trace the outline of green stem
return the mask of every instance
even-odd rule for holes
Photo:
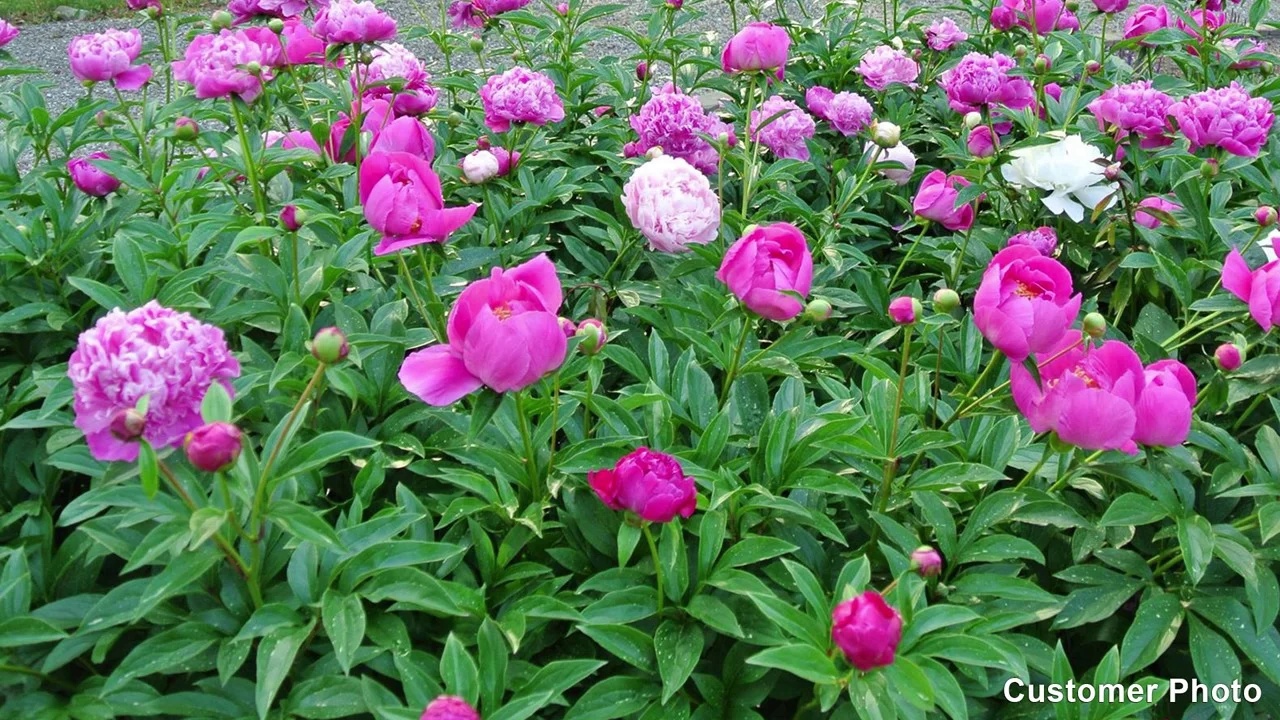
[[[265,224],[266,218],[266,199],[258,179],[256,164],[254,162],[242,114],[239,107],[239,102],[234,98],[229,98],[241,146],[243,163],[245,170],[246,178],[252,189],[259,222]]]
[[[424,284],[427,294],[427,298],[435,321],[434,330],[440,342],[446,342],[446,320],[442,313],[437,313],[435,309],[444,307],[434,288],[434,277],[437,264],[433,261],[429,262],[423,246],[419,245],[414,248],[424,273]],[[443,252],[438,245],[431,245],[433,253]]]
[[[1042,455],[1036,465],[1028,472],[1027,472],[1014,488],[1015,490],[1023,488],[1041,469],[1053,452],[1052,443],[1046,441]]]
[[[1231,317],[1223,320],[1210,326],[1172,346],[1166,349],[1171,351],[1184,346],[1217,329],[1236,321],[1236,318]]]
[[[742,197],[742,214],[744,221],[749,219],[748,213],[751,199],[758,155],[759,141],[751,131],[751,116],[755,102],[756,90],[756,80],[753,75],[747,87],[748,96],[746,106],[745,122],[747,129],[746,139],[747,151],[746,155],[748,162],[744,167]],[[766,119],[762,117],[762,121]]]
[[[648,523],[642,525],[642,531],[650,550],[653,562],[656,578],[657,600],[657,612],[659,616],[662,614],[664,605],[665,592],[662,569],[662,565],[657,546],[652,536]]]
[[[262,606],[263,602],[262,597],[258,583],[240,555],[223,536],[221,531],[216,531],[212,537],[215,544],[224,555],[237,573],[246,579],[255,608]],[[161,460],[157,460],[157,467],[175,492],[192,513],[196,512],[199,507],[181,484],[168,466]]]
[[[906,254],[898,265],[892,277],[888,287],[889,294],[892,294],[893,288],[907,263],[914,253],[917,247],[927,231],[929,224],[927,220],[921,223],[921,230],[911,244]]]
[[[518,428],[523,444],[528,478],[530,485],[529,489],[532,496],[537,497],[538,474],[536,453],[534,449],[528,418],[526,414],[524,401],[525,391],[515,393],[515,405]]]
[[[442,341],[436,330],[432,317],[425,306],[410,272],[402,252],[397,252],[396,257],[402,274],[418,311],[427,327],[436,337],[438,341]]]
[[[0,673],[6,672],[20,674],[38,678],[43,682],[47,682],[60,688],[65,691],[73,693],[77,691],[77,687],[71,684],[34,669],[19,665],[15,665],[6,663],[0,663]]]
[[[290,412],[262,469],[256,488],[251,514],[250,526],[255,544],[261,540],[262,534],[259,523],[270,473],[289,435],[290,431],[302,409],[323,376],[327,366],[321,361]]]
[[[904,339],[899,372],[897,392],[883,477],[876,499],[876,512],[881,515],[886,511],[891,494],[891,488],[899,460],[896,455],[902,404],[905,393],[905,382],[909,365],[912,333],[913,327],[907,324],[904,331]],[[873,548],[878,540],[880,524],[873,523],[871,535],[866,547]]]
[[[753,324],[752,318],[744,315],[743,326],[734,351],[719,398],[719,407],[723,408],[728,400],[729,394],[737,374],[742,353],[749,333]]]

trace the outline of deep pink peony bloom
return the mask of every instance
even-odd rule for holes
[[[1176,360],[1166,358],[1145,367],[1143,389],[1135,406],[1136,424],[1133,438],[1136,443],[1149,446],[1177,446],[1185,442],[1190,430],[1193,409],[1196,401],[1197,389],[1196,378],[1184,364]]]
[[[1095,6],[1099,12],[1111,14],[1121,12],[1127,8],[1130,0],[1093,0]]]
[[[972,156],[979,158],[985,158],[994,155],[997,149],[999,138],[988,125],[978,125],[969,130],[966,147]]]
[[[250,28],[237,31],[224,29],[217,35],[198,35],[187,47],[184,60],[172,62],[174,78],[194,86],[196,97],[202,99],[229,97],[234,94],[248,104],[262,92],[263,82],[272,78],[270,68],[279,62],[283,55],[278,38],[266,28]],[[250,63],[257,63],[261,68],[260,74],[256,76],[250,73],[246,67]]]
[[[926,42],[929,48],[941,52],[946,51],[968,39],[968,34],[958,27],[956,23],[947,16],[934,22],[925,30]]]
[[[308,132],[295,130],[284,133],[277,131],[269,131],[264,137],[264,144],[268,147],[274,147],[278,146],[284,149],[295,149],[300,148],[312,150],[317,154],[322,154],[322,150],[312,135]]]
[[[1163,5],[1143,4],[1137,8],[1133,14],[1126,20],[1124,27],[1124,37],[1128,39],[1139,38],[1171,25],[1171,16],[1167,7]]]
[[[84,158],[76,158],[69,161],[67,167],[73,182],[79,190],[89,195],[97,197],[106,197],[121,186],[121,181],[89,162],[95,159],[111,159],[106,152],[95,152]]]
[[[1014,68],[1016,64],[1012,58],[999,53],[989,56],[974,52],[966,55],[957,65],[940,76],[940,83],[946,92],[950,107],[957,112],[965,113],[985,108],[991,110],[1000,105],[1018,110],[1035,105],[1035,89],[1026,78],[1009,76],[1008,71]]]
[[[731,246],[726,253],[716,276],[750,310],[764,317],[777,321],[790,320],[804,310],[803,299],[811,289],[813,273],[813,261],[804,235],[790,223],[780,223],[754,227]]]
[[[10,43],[20,32],[18,27],[0,17],[0,49]]]
[[[833,93],[830,89],[820,86],[816,86],[806,91],[806,105],[812,114],[827,122],[838,132],[847,137],[856,134],[871,124],[873,109],[866,99],[856,93],[850,92]]]
[[[375,132],[370,147],[370,153],[395,153],[399,152],[412,154],[422,158],[429,164],[434,160],[435,146],[431,133],[417,117],[406,116],[396,118]]]
[[[348,43],[369,43],[392,40],[396,37],[397,28],[395,20],[379,10],[372,1],[342,0],[332,0],[328,7],[319,13],[315,21],[314,28],[315,34],[331,44]]]
[[[1280,260],[1273,260],[1254,270],[1250,270],[1239,251],[1233,249],[1224,262],[1222,273],[1222,286],[1237,297],[1248,304],[1251,316],[1266,333],[1276,324],[1280,324]]]
[[[420,115],[431,111],[438,103],[438,91],[429,84],[430,76],[419,58],[411,51],[397,43],[381,44],[373,50],[371,63],[357,69],[364,87],[366,96],[387,99],[394,97],[393,106],[398,115]],[[399,79],[400,89],[393,91],[388,83],[394,79]]]
[[[919,65],[904,52],[887,45],[880,45],[869,51],[862,57],[857,70],[869,87],[878,91],[884,91],[891,84],[904,84],[913,87],[920,71]]]
[[[1000,0],[999,4],[993,9],[991,18],[993,26],[1000,30],[1006,30],[1015,25],[1041,35],[1045,35],[1056,30],[1070,31],[1080,29],[1079,21],[1061,0]]]
[[[1139,202],[1134,213],[1134,221],[1141,226],[1151,229],[1155,229],[1161,225],[1162,221],[1155,216],[1142,211],[1142,208],[1150,208],[1170,214],[1183,209],[1181,205],[1160,196],[1151,196]]]
[[[361,163],[359,174],[359,193],[365,216],[373,228],[384,236],[373,251],[378,256],[424,243],[445,242],[450,234],[470,220],[478,207],[474,204],[458,207],[445,207],[439,180],[427,161],[420,156],[402,152],[378,152],[370,155]]]
[[[893,664],[897,647],[901,639],[903,622],[898,611],[887,604],[882,596],[877,591],[867,590],[860,595],[836,605],[832,613],[832,638],[850,663],[859,670],[866,671]]]
[[[1243,157],[1256,157],[1264,144],[1275,119],[1270,100],[1263,98],[1254,98],[1237,82],[1233,81],[1228,87],[1207,90],[1194,94],[1171,105],[1168,112],[1176,119],[1179,129],[1187,138],[1193,151],[1206,146],[1219,147],[1231,154]]]
[[[517,66],[499,75],[492,75],[480,90],[485,112],[485,123],[493,132],[507,132],[513,123],[527,123],[539,126],[563,120],[565,116],[562,100],[558,95],[553,81],[546,75]]]
[[[1221,40],[1218,44],[1221,48],[1235,53],[1238,59],[1230,64],[1230,69],[1241,70],[1255,69],[1262,66],[1264,61],[1260,59],[1246,59],[1251,55],[1267,52],[1266,44],[1257,38],[1228,38]],[[1217,53],[1214,57],[1221,57],[1221,53]]]
[[[68,46],[68,55],[72,72],[77,79],[84,82],[111,82],[122,91],[131,91],[139,89],[151,78],[152,70],[148,64],[133,65],[141,52],[142,44],[141,33],[136,29],[125,30],[109,29],[101,33],[76,36]]]
[[[1051,256],[1058,245],[1058,239],[1054,229],[1046,225],[1036,229],[1018,233],[1010,237],[1007,242],[1007,247],[1022,246],[1030,247],[1045,256]]]
[[[727,73],[750,71],[774,72],[779,80],[783,78],[791,41],[786,29],[764,22],[754,22],[743,28],[729,40],[722,52],[722,70]]]
[[[916,215],[938,222],[948,229],[955,231],[967,230],[973,223],[975,216],[975,209],[972,203],[957,207],[956,202],[961,188],[966,187],[971,183],[960,176],[948,176],[943,170],[934,170],[923,179],[913,202],[913,210]]]
[[[1044,352],[1058,345],[1060,340],[1074,322],[1079,312],[1082,296],[1073,293],[1072,278],[1066,267],[1030,246],[1016,245],[1004,249],[995,255],[984,274],[974,299],[974,322],[983,336],[1014,363],[1019,363],[1031,354]]]
[[[685,475],[679,462],[674,456],[640,447],[619,460],[612,469],[595,470],[588,473],[588,483],[603,503],[611,509],[632,511],[644,521],[661,523],[670,522],[678,515],[688,519],[696,509],[696,487],[692,478]]]
[[[806,141],[814,136],[816,127],[813,118],[793,102],[774,95],[765,101],[760,108],[751,112],[748,133],[767,147],[776,157],[803,160],[809,160],[810,154]]]
[[[469,28],[480,29],[484,27],[486,19],[491,19],[503,13],[518,9],[527,5],[532,0],[458,0],[449,5],[448,12],[452,26],[459,29]]]
[[[435,698],[425,709],[419,720],[482,720],[477,712],[465,699],[456,696],[442,695]]]
[[[1016,12],[1010,7],[1003,4],[995,4],[990,13],[990,23],[995,30],[1001,32],[1007,31],[1014,27],[1017,20]]]
[[[681,92],[669,83],[653,95],[630,121],[631,128],[638,134],[638,140],[629,147],[629,156],[639,156],[654,147],[660,147],[666,154],[683,159],[705,174],[714,174],[718,169],[719,152],[705,136],[714,139],[723,134],[728,138],[730,147],[737,143],[733,127],[706,113],[697,98]]]
[[[67,372],[74,387],[76,426],[84,432],[93,457],[103,461],[136,459],[138,444],[117,439],[110,433],[110,423],[118,411],[136,407],[144,396],[149,397],[143,436],[155,447],[178,446],[186,434],[202,424],[200,408],[205,393],[214,381],[231,391],[230,380],[240,375],[240,366],[227,347],[222,330],[153,302],[129,312],[113,310],[80,335],[77,347],[69,359]]]
[[[1206,30],[1211,34],[1226,24],[1227,20],[1225,13],[1197,8],[1187,13],[1193,23],[1188,23],[1180,16],[1174,16],[1176,26],[1197,41],[1202,39],[1201,32]],[[1190,53],[1198,55],[1198,51],[1193,47],[1188,47]]]
[[[671,253],[687,252],[692,244],[707,244],[716,239],[720,224],[721,210],[719,198],[712,189],[707,177],[683,159],[664,154],[651,159],[637,169],[623,188],[622,201],[631,224],[646,238],[651,249]]]
[[[281,39],[286,62],[291,65],[314,64],[324,64],[325,60],[326,45],[325,41],[316,36],[300,18],[292,17],[285,21]]]
[[[216,472],[226,469],[235,463],[242,451],[242,436],[238,427],[228,422],[215,422],[201,425],[187,433],[183,441],[184,451],[189,462],[195,467],[206,472]]]
[[[1087,106],[1096,118],[1100,129],[1107,131],[1113,127],[1118,138],[1123,138],[1132,131],[1142,137],[1141,145],[1145,148],[1157,147],[1169,144],[1171,140],[1168,135],[1171,129],[1168,117],[1169,111],[1174,102],[1170,96],[1152,87],[1151,82],[1146,80],[1110,87]]]
[[[408,391],[432,406],[447,406],[485,385],[498,393],[519,390],[535,383],[547,373],[562,365],[568,344],[557,313],[562,302],[562,289],[553,263],[543,254],[531,260],[508,270],[494,267],[489,277],[473,282],[464,289],[455,302],[448,319],[447,343],[434,345],[407,355],[400,369],[398,378]]]

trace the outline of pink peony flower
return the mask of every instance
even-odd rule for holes
[[[1192,411],[1196,402],[1197,388],[1196,378],[1184,364],[1176,360],[1165,359],[1146,366],[1142,391],[1134,408],[1136,419],[1133,439],[1136,443],[1149,446],[1177,446],[1185,442],[1191,427]]]
[[[903,84],[913,87],[920,71],[919,65],[905,53],[888,45],[880,45],[865,54],[860,61],[857,71],[864,79],[868,86],[877,91],[883,91],[891,84]]]
[[[291,65],[314,64],[325,64],[326,43],[315,35],[306,25],[303,21],[296,17],[292,17],[284,21],[284,28],[281,37],[286,62]]]
[[[240,366],[227,347],[222,330],[153,302],[132,311],[113,310],[80,335],[77,347],[69,359],[67,372],[74,387],[76,426],[84,432],[91,454],[100,461],[131,460],[137,458],[138,444],[120,440],[110,433],[110,423],[118,411],[135,408],[143,397],[149,398],[143,435],[154,447],[178,446],[188,432],[202,425],[200,408],[205,392],[216,381],[231,392],[230,380],[240,375]]]
[[[705,174],[714,174],[718,169],[719,153],[707,137],[714,139],[722,135],[726,136],[731,147],[737,142],[733,127],[706,113],[696,97],[680,92],[669,82],[651,98],[630,120],[631,127],[639,136],[630,149],[630,156],[642,155],[653,147],[660,147],[665,154],[683,159]]]
[[[814,119],[792,102],[775,94],[765,101],[760,108],[751,112],[748,134],[763,144],[778,157],[802,160],[809,160],[810,154],[806,141],[814,136],[816,127]]]
[[[974,299],[974,322],[983,336],[1014,363],[1019,363],[1031,354],[1045,352],[1058,345],[1060,340],[1074,322],[1079,312],[1082,296],[1073,292],[1071,274],[1061,263],[1026,245],[1015,245],[998,252],[988,265]]]
[[[73,182],[80,191],[95,197],[104,197],[118,189],[121,184],[119,180],[93,164],[89,160],[100,159],[111,159],[106,152],[95,152],[84,158],[76,158],[69,161],[67,167]]]
[[[442,695],[435,698],[425,709],[419,720],[481,720],[480,716],[465,699],[456,696]]]
[[[1095,6],[1099,12],[1111,14],[1121,12],[1127,8],[1129,4],[1129,0],[1093,0]]]
[[[309,132],[295,130],[284,133],[277,131],[269,131],[264,137],[264,145],[269,148],[278,146],[284,149],[295,149],[300,148],[314,151],[318,155],[324,152]]]
[[[381,44],[372,51],[371,63],[356,69],[368,97],[387,99],[394,97],[393,106],[396,113],[402,115],[420,115],[431,111],[438,102],[438,91],[429,84],[430,76],[417,56],[402,45],[395,43]],[[388,83],[395,79],[401,80],[399,89],[393,91]]]
[[[565,116],[563,104],[551,79],[545,75],[517,66],[499,75],[492,75],[480,90],[485,112],[485,123],[493,132],[507,132],[513,123],[527,123],[539,126],[563,120]]]
[[[406,116],[396,118],[376,132],[370,145],[370,153],[393,153],[400,152],[412,154],[422,158],[429,164],[434,160],[435,146],[431,133],[417,117]]]
[[[395,39],[397,29],[395,20],[379,10],[372,1],[342,0],[332,0],[328,7],[317,15],[314,26],[315,34],[331,44],[348,43],[371,43]]]
[[[967,230],[973,223],[975,215],[975,209],[972,203],[956,207],[960,189],[969,186],[970,182],[959,176],[949,176],[941,170],[934,170],[923,179],[913,202],[913,210],[916,215],[938,222],[948,229],[955,231]]]
[[[1134,212],[1134,221],[1145,228],[1154,229],[1161,225],[1162,221],[1155,216],[1142,211],[1141,208],[1150,208],[1169,214],[1183,209],[1181,205],[1159,196],[1151,196],[1140,201],[1137,205],[1139,209]]]
[[[1014,68],[1016,64],[1012,58],[999,53],[989,56],[974,52],[966,55],[957,65],[940,76],[940,82],[946,92],[950,107],[957,112],[965,113],[985,108],[991,110],[1001,105],[1017,110],[1033,106],[1035,101],[1035,89],[1026,78],[1009,76],[1008,71]]]
[[[1040,254],[1046,256],[1051,256],[1056,248],[1058,243],[1057,235],[1053,228],[1045,226],[1036,229],[1018,233],[1010,237],[1007,242],[1007,247],[1022,246],[1030,247]]]
[[[1266,44],[1259,39],[1251,38],[1229,38],[1219,41],[1219,47],[1233,52],[1238,59],[1230,64],[1230,68],[1236,70],[1244,70],[1255,69],[1262,66],[1264,61],[1260,59],[1247,59],[1248,56],[1267,52]],[[1221,53],[1215,56],[1220,57]]]
[[[1139,38],[1171,25],[1171,16],[1167,7],[1162,5],[1143,4],[1137,8],[1133,14],[1126,20],[1124,27],[1124,38],[1128,39]],[[1151,46],[1144,42],[1143,45]]]
[[[901,639],[903,622],[898,611],[887,604],[882,596],[877,591],[869,590],[860,595],[836,605],[832,613],[832,639],[842,651],[850,664],[863,672],[893,664],[897,647]]]
[[[1181,16],[1175,16],[1175,23],[1177,27],[1197,41],[1202,40],[1201,31],[1207,31],[1211,34],[1218,29],[1225,25],[1227,21],[1225,13],[1197,8],[1187,13],[1193,23],[1187,23]],[[1193,46],[1187,49],[1194,55],[1198,55],[1198,51]]]
[[[272,78],[270,68],[283,57],[279,41],[267,28],[251,28],[235,31],[225,29],[216,35],[199,35],[187,47],[184,60],[172,62],[174,78],[194,86],[196,98],[203,99],[228,97],[234,95],[249,104],[262,92],[263,82]],[[261,69],[259,76],[250,73],[247,67],[250,63],[257,63]]]
[[[1087,106],[1097,119],[1099,128],[1105,131],[1112,127],[1120,139],[1132,131],[1142,137],[1141,145],[1145,148],[1160,147],[1173,141],[1166,135],[1171,130],[1168,115],[1174,99],[1153,87],[1150,81],[1139,81],[1128,84],[1112,86]]]
[[[131,91],[139,89],[151,78],[152,70],[148,64],[133,65],[141,51],[142,41],[140,32],[136,29],[125,30],[109,29],[101,33],[76,36],[68,46],[68,55],[73,75],[82,82],[111,82],[122,91]]]
[[[1239,251],[1233,249],[1224,262],[1222,273],[1222,286],[1241,300],[1247,303],[1252,317],[1266,333],[1276,324],[1280,324],[1280,260],[1273,260],[1254,270],[1250,270]]]
[[[728,249],[716,276],[751,311],[766,318],[778,321],[789,320],[804,311],[803,300],[812,287],[813,263],[804,235],[789,223],[775,223],[770,225],[753,227]]]
[[[678,515],[688,519],[696,509],[696,487],[692,478],[685,475],[680,463],[674,456],[640,447],[619,460],[612,469],[595,470],[588,473],[588,484],[609,509],[631,511],[645,521],[662,523],[669,522]]]
[[[10,43],[20,32],[18,27],[0,17],[0,49]]]
[[[991,19],[993,26],[1000,30],[1006,30],[1015,25],[1043,36],[1056,30],[1069,31],[1080,29],[1079,21],[1061,0],[1000,0],[1000,4],[993,8]]]
[[[671,253],[687,252],[690,244],[707,244],[716,239],[720,223],[721,209],[719,199],[705,176],[683,159],[664,154],[648,161],[637,169],[623,188],[622,201],[632,225],[647,239],[650,249]]]
[[[163,12],[163,4],[158,0],[126,0],[126,7],[131,10],[138,11],[146,10],[154,7],[158,12]]]
[[[1233,81],[1228,87],[1207,90],[1194,94],[1171,105],[1168,112],[1176,119],[1180,131],[1186,136],[1193,151],[1205,147],[1219,147],[1231,154],[1243,157],[1256,157],[1264,145],[1275,118],[1270,101],[1264,98],[1254,98],[1237,82]]]
[[[727,73],[734,73],[752,71],[773,72],[779,80],[783,77],[791,40],[785,29],[765,22],[754,22],[743,28],[731,38],[722,51],[722,70]]]
[[[955,22],[947,17],[932,22],[925,32],[927,46],[935,51],[944,52],[968,39],[968,34],[959,28]]]
[[[494,18],[503,13],[518,9],[527,5],[532,0],[459,0],[449,5],[448,12],[452,26],[461,29],[466,28],[483,29],[486,20]]]
[[[376,152],[364,159],[359,169],[359,193],[366,219],[383,237],[374,250],[374,254],[383,255],[420,244],[447,241],[449,235],[470,220],[477,208],[475,204],[459,207],[445,207],[439,180],[427,161],[420,156],[402,152]]]
[[[235,463],[242,451],[242,436],[238,427],[228,422],[215,422],[201,425],[186,434],[183,443],[184,451],[189,462],[195,467],[206,472],[217,472],[226,469]]]
[[[999,138],[988,125],[979,125],[969,130],[966,146],[971,155],[978,158],[985,158],[994,155],[997,149]]]
[[[867,100],[860,95],[850,92],[833,93],[830,89],[820,86],[816,86],[806,91],[806,103],[809,111],[819,118],[827,122],[838,132],[847,137],[857,133],[870,125],[873,111]]]
[[[448,319],[447,343],[434,345],[407,355],[400,369],[398,378],[407,390],[427,403],[436,406],[447,406],[485,385],[498,393],[520,390],[537,382],[542,376],[560,366],[566,356],[567,340],[557,314],[562,300],[562,289],[554,265],[544,254],[508,270],[494,267],[490,277],[473,282],[464,289],[455,302]]]

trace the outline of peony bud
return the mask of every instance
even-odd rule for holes
[[[570,319],[566,317],[559,317],[558,320],[562,331],[566,338],[573,337],[575,334],[578,326]]]
[[[199,125],[192,119],[186,116],[178,118],[175,122],[175,137],[180,140],[187,141],[193,141],[199,136]]]
[[[682,8],[684,0],[666,0],[666,5],[672,9],[677,10]]]
[[[1226,372],[1232,372],[1239,368],[1244,359],[1244,351],[1238,346],[1231,343],[1224,343],[1216,349],[1214,355],[1216,363],[1220,369]]]
[[[1100,313],[1094,312],[1090,312],[1083,318],[1082,325],[1085,333],[1091,337],[1096,339],[1101,337],[1106,333],[1107,325],[1105,318]]]
[[[1209,158],[1202,162],[1200,169],[1200,174],[1202,178],[1209,179],[1216,177],[1219,173],[1219,164],[1217,160],[1212,158]]]
[[[110,115],[106,111],[100,110],[95,115],[95,123],[100,128],[104,128],[112,124]]]
[[[697,491],[693,478],[685,475],[678,459],[665,453],[640,447],[617,461],[613,467],[587,472],[588,484],[602,502],[611,509],[629,511],[645,521],[655,523],[671,522],[677,515],[687,519],[696,511]]]
[[[234,19],[228,10],[220,10],[213,13],[211,20],[214,30],[228,29],[232,26]]]
[[[901,136],[901,130],[897,125],[886,121],[879,121],[872,124],[872,138],[875,144],[884,149],[890,149],[895,147],[899,144]]]
[[[1079,10],[1079,4],[1078,0],[1066,0],[1065,5],[1065,9],[1073,13]]]
[[[889,314],[893,321],[900,325],[913,325],[922,312],[922,306],[918,299],[907,296],[901,296],[891,301],[889,305]]]
[[[282,34],[285,28],[283,20],[279,18],[273,18],[267,23],[267,27],[274,33],[278,35]]]
[[[1085,64],[1085,70],[1086,74],[1093,75],[1101,72],[1102,68],[1101,64],[1097,61],[1091,60]]]
[[[933,302],[935,311],[941,313],[949,313],[960,305],[961,299],[959,295],[955,290],[948,288],[942,288],[937,291],[933,298]]]
[[[826,320],[830,318],[833,310],[830,302],[820,298],[815,298],[808,303],[804,311],[804,318],[811,322],[818,323]]]
[[[1014,56],[1019,59],[1022,59],[1026,57],[1028,50],[1025,45],[1020,44],[1014,47]]]
[[[482,150],[490,150],[492,146],[490,139],[486,136],[479,136],[476,141],[477,149]]]
[[[1047,55],[1039,54],[1033,63],[1033,67],[1037,73],[1045,73],[1052,67],[1052,61]]]
[[[146,424],[145,416],[135,408],[129,408],[117,411],[110,421],[109,430],[113,437],[122,441],[134,441],[140,439],[144,432]]]
[[[260,63],[256,61],[251,61],[245,65],[245,71],[251,75],[256,76],[260,76],[262,72],[262,67]]]
[[[561,2],[555,8],[557,13],[562,16],[567,16],[569,13],[569,6],[566,2]]]
[[[241,432],[235,425],[225,422],[214,422],[203,425],[188,433],[184,441],[184,448],[188,461],[197,468],[209,472],[215,472],[226,469],[235,463],[239,456],[242,448]]]
[[[419,720],[480,720],[479,714],[465,699],[457,696],[442,695],[435,698],[425,709]]]
[[[890,665],[894,662],[896,649],[901,639],[902,621],[900,614],[885,602],[879,592],[869,590],[852,599],[838,604],[832,611],[832,639],[853,666],[863,671]]]
[[[446,118],[446,123],[451,127],[457,127],[465,122],[465,117],[460,113],[455,111],[450,113]]]
[[[280,215],[280,220],[283,227],[287,230],[294,232],[300,229],[305,221],[305,212],[292,204],[288,204],[282,209]]]
[[[1274,207],[1266,206],[1261,206],[1255,211],[1254,218],[1261,227],[1268,227],[1277,222],[1278,213]]]
[[[646,159],[651,160],[663,155],[664,152],[661,146],[656,145],[646,150],[645,155]]]
[[[935,577],[940,574],[942,567],[942,558],[936,550],[929,546],[922,546],[911,553],[911,567],[917,571],[924,578]]]
[[[155,20],[163,16],[163,8],[158,4],[147,6],[144,12],[150,20]]]
[[[311,350],[314,357],[322,363],[329,365],[337,364],[346,358],[349,352],[349,345],[345,335],[338,327],[327,327],[317,332],[313,339]]]
[[[469,47],[472,52],[478,54],[484,50],[485,46],[483,39],[478,36],[473,36],[469,42]]]
[[[460,164],[464,178],[469,184],[481,184],[497,176],[500,172],[500,163],[498,157],[489,150],[477,150],[464,157]]]
[[[604,347],[607,341],[607,331],[603,323],[595,318],[587,318],[578,323],[575,335],[580,338],[579,348],[585,355],[595,355]]]
[[[1110,181],[1115,181],[1120,175],[1121,171],[1121,167],[1119,163],[1113,163],[1106,166],[1103,172],[1105,178]]]
[[[647,62],[641,60],[636,67],[636,76],[638,80],[643,81],[647,79],[649,72]]]
[[[970,111],[964,115],[964,124],[966,128],[971,129],[976,127],[982,123],[982,114],[976,111]]]

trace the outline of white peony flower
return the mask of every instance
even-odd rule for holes
[[[498,175],[500,171],[500,164],[498,158],[490,150],[476,150],[464,157],[460,164],[466,182],[473,184],[483,183]]]
[[[710,243],[717,237],[722,212],[719,199],[706,177],[683,159],[661,153],[637,168],[624,187],[622,199],[626,212],[633,225],[648,240],[650,248],[661,252],[676,253],[688,251],[689,245]]]
[[[883,167],[877,171],[882,176],[893,181],[899,186],[906,185],[910,180],[916,166],[916,158],[910,149],[904,144],[898,143],[892,147],[882,150],[876,163],[880,165],[887,163],[898,163],[903,167]],[[867,142],[864,148],[864,152],[873,153],[875,149],[874,142]]]
[[[1071,135],[1051,144],[1016,149],[1010,154],[1015,158],[1001,168],[1002,176],[1013,185],[1024,187],[1034,187],[1050,192],[1041,199],[1045,206],[1056,215],[1066,213],[1073,221],[1080,222],[1084,217],[1086,210],[1091,213],[1096,206],[1116,190],[1116,185],[1106,181],[1103,167],[1095,162],[1105,157],[1099,149],[1086,143],[1077,135]]]

